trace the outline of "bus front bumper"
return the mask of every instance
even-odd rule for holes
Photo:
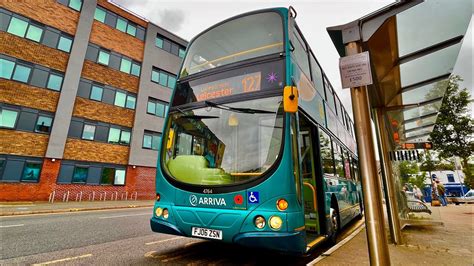
[[[249,232],[245,233],[240,233],[234,237],[234,242],[243,246],[270,249],[288,253],[298,254],[302,254],[306,252],[305,233],[303,232]]]
[[[305,233],[303,232],[253,232],[239,233],[234,237],[232,242],[244,246],[254,248],[262,248],[274,250],[282,252],[295,254],[298,255],[306,252]],[[154,218],[150,220],[152,231],[162,233],[189,237],[174,225],[170,223]]]
[[[152,231],[155,232],[161,233],[170,234],[181,236],[185,236],[176,226],[172,224],[155,218],[151,218],[150,221]]]

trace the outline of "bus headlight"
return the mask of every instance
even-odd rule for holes
[[[254,220],[255,226],[259,229],[263,229],[265,226],[266,222],[264,217],[260,216],[256,216]]]
[[[272,216],[269,221],[269,224],[272,229],[279,230],[281,227],[283,222],[281,218],[277,216]]]
[[[277,202],[277,209],[281,211],[283,211],[287,209],[288,207],[288,202],[284,199],[279,199]]]
[[[159,217],[162,215],[163,211],[160,207],[159,207],[155,209],[155,214],[158,218]]]
[[[163,211],[163,217],[164,219],[168,219],[169,215],[169,213],[168,209],[165,208]]]

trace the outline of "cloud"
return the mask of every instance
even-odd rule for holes
[[[185,14],[183,10],[177,9],[163,9],[158,12],[158,26],[162,27],[170,31],[175,32],[179,31],[182,27],[185,21]]]

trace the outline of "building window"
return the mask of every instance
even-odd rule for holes
[[[11,155],[0,155],[0,182],[37,182],[39,181],[42,165],[42,160],[38,158],[32,157],[27,157]]]
[[[80,11],[82,6],[82,0],[70,0],[68,6],[77,11]]]
[[[155,45],[159,48],[164,50],[181,58],[184,58],[185,52],[185,48],[182,46],[161,35],[157,35],[156,39],[155,40]]]
[[[104,167],[102,171],[101,180],[101,184],[114,185],[125,185],[125,181],[126,171],[123,169],[118,169],[114,168]]]
[[[166,114],[168,109],[168,105],[167,104],[163,102],[153,98],[149,98],[148,100],[147,107],[147,113],[150,114],[161,117],[165,117]]]
[[[74,138],[79,138],[87,140],[91,140],[99,142],[115,144],[128,145],[130,144],[131,133],[131,128],[100,122],[90,121],[86,121],[81,118],[72,117],[68,135],[68,136]]]
[[[36,42],[40,42],[43,33],[43,29],[40,28],[33,25],[30,25],[27,32],[26,37],[27,38]]]
[[[126,94],[121,92],[116,92],[114,105],[122,107],[125,107],[126,98]]]
[[[101,7],[96,7],[94,18],[96,20],[106,24],[120,31],[135,37],[143,41],[145,38],[145,28],[141,27],[130,21],[122,17],[121,17],[114,13]]]
[[[72,44],[72,39],[62,36],[59,39],[58,45],[57,47],[58,49],[68,53],[70,52]]]
[[[179,55],[177,55],[181,58],[184,58],[185,54],[185,49],[181,48],[179,50]]]
[[[72,183],[86,183],[87,181],[87,180],[89,169],[88,167],[84,167],[76,166],[74,170],[73,176],[72,179]]]
[[[118,90],[118,89],[109,86],[99,85],[99,84],[83,78],[81,78],[77,95],[81,97],[86,98],[97,101],[130,109],[135,109],[136,103],[136,98],[135,94]]]
[[[141,65],[140,63],[117,53],[108,51],[93,44],[89,44],[86,53],[86,59],[105,65],[109,66],[109,67],[131,75],[138,76],[140,75]]]
[[[117,144],[122,144],[129,145],[130,141],[130,132],[122,129],[116,128],[111,127],[109,131],[108,139],[108,143]]]
[[[55,74],[50,74],[47,86],[47,88],[57,91],[60,91],[62,86],[63,77]]]
[[[109,164],[98,163],[79,161],[70,161],[62,160],[58,178],[58,183],[68,184],[69,183],[112,185],[124,185],[125,183],[126,173],[125,166]]]
[[[135,109],[136,102],[136,98],[134,96],[128,95],[127,96],[126,105],[125,107],[129,109]]]
[[[128,95],[125,93],[117,91],[115,95],[115,98],[114,105],[121,107],[124,107],[130,109],[134,109],[135,107],[136,97],[131,95]]]
[[[158,150],[159,148],[161,138],[161,134],[156,132],[149,131],[145,131],[143,139],[143,145],[142,147],[146,149]]]
[[[100,50],[99,53],[97,61],[100,65],[101,64],[108,65],[109,63],[110,53],[102,50]]]
[[[0,127],[7,128],[24,131],[40,133],[49,133],[52,125],[54,115],[52,113],[36,110],[30,108],[11,105],[4,104],[0,103]]]
[[[25,164],[23,171],[23,173],[20,181],[25,182],[38,182],[40,175],[40,174],[42,163],[34,162],[28,162],[28,160]]]
[[[15,63],[11,61],[3,59],[0,59],[1,73],[1,77],[7,79],[11,79],[12,73],[13,75],[13,70],[15,66]]]
[[[176,82],[176,76],[173,75],[157,68],[153,67],[152,71],[151,80],[154,82],[166,87],[174,89]]]
[[[99,87],[95,86],[92,86],[90,97],[90,99],[98,101],[101,101],[102,99],[103,89]]]
[[[37,120],[35,128],[35,132],[45,133],[49,133],[51,129],[53,119],[51,117],[43,116],[40,115]]]
[[[93,125],[91,125],[85,124],[83,130],[82,135],[82,139],[89,140],[94,140],[94,136],[96,127]]]
[[[109,184],[109,185],[113,184],[113,182],[115,175],[115,168],[110,168],[104,167],[102,171],[101,179],[100,183],[103,184]]]
[[[5,109],[0,107],[0,127],[7,128],[15,128],[16,123],[18,115],[18,112],[10,110]]]
[[[25,34],[28,27],[28,22],[25,21],[14,17],[12,17],[9,26],[7,30],[7,32],[18,36],[23,38],[24,36],[25,38]]]
[[[17,81],[26,83],[28,82],[31,71],[31,67],[29,67],[17,64],[15,68],[15,70],[12,79]]]
[[[118,18],[116,24],[116,29],[117,29],[123,32],[126,32],[127,25],[127,21],[121,18]]]
[[[72,9],[80,12],[81,10],[82,4],[82,0],[58,0],[57,2],[66,6],[67,6]]]
[[[73,37],[66,33],[60,31],[49,26],[43,26],[42,24],[30,19],[17,15],[14,17],[12,12],[0,8],[0,13],[2,16],[2,23],[5,23],[5,29],[7,32],[26,39],[43,44],[43,45],[69,53],[72,45]]]
[[[25,62],[3,55],[0,55],[0,69],[2,78],[14,80],[20,82],[26,83],[30,85],[43,88],[47,88],[52,90],[59,91],[61,90],[63,78],[63,74],[42,66],[33,64],[29,65]]]
[[[106,11],[101,8],[97,7],[96,8],[94,16],[94,19],[99,21],[103,23],[105,23],[106,13]]]
[[[455,182],[454,175],[452,174],[447,174],[448,183],[449,182],[454,183]]]

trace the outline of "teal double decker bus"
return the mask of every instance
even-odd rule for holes
[[[211,27],[194,38],[189,44],[172,97],[164,128],[156,175],[156,200],[150,226],[154,232],[209,239],[299,254],[307,252],[325,239],[333,241],[341,227],[362,214],[360,183],[353,124],[318,63],[295,21],[296,13],[292,7],[267,9],[247,13],[231,18]]]

